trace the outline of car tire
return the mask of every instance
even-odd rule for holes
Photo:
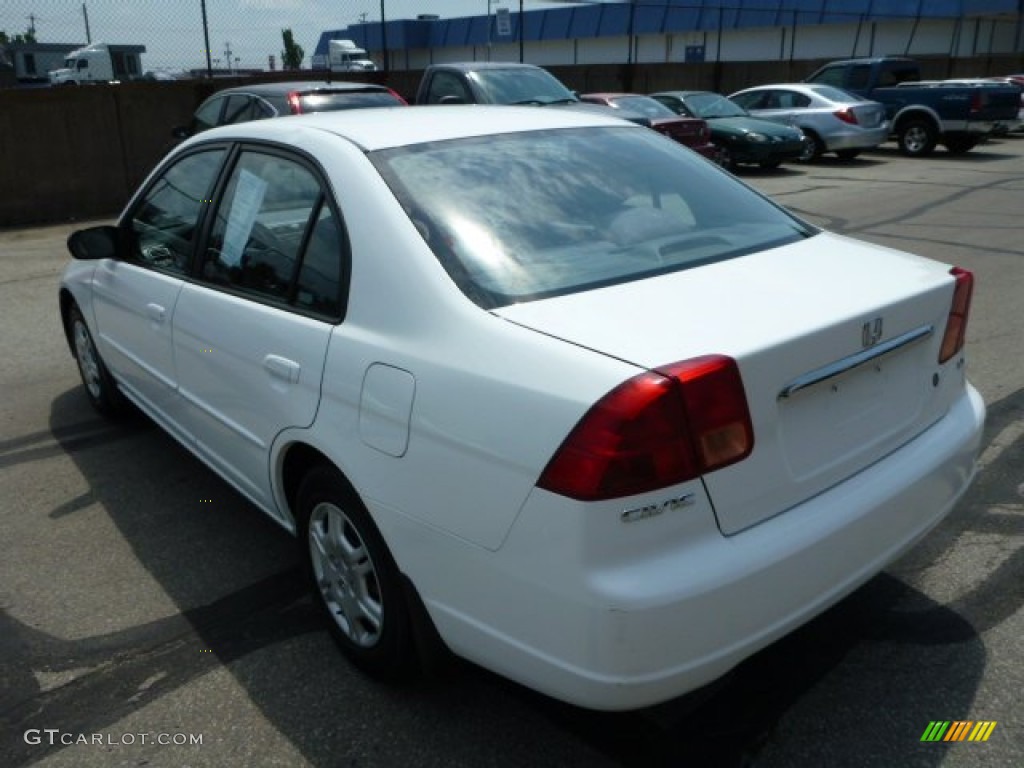
[[[716,145],[719,151],[718,160],[719,165],[725,169],[731,171],[735,171],[737,167],[737,163],[734,154],[724,145],[720,144]]]
[[[80,309],[76,304],[71,304],[68,316],[68,334],[86,393],[93,407],[104,416],[115,418],[123,415],[128,410],[128,402],[119,389],[97,350],[91,333]]]
[[[357,667],[374,678],[395,681],[408,678],[415,670],[415,649],[409,611],[399,571],[382,537],[366,509],[347,482],[335,468],[323,465],[312,469],[303,480],[298,490],[296,508],[298,544],[316,603],[327,613],[329,632],[345,656]]]
[[[845,149],[841,150],[837,150],[836,153],[837,157],[841,160],[848,161],[856,158],[861,154],[861,150],[857,149]]]
[[[805,162],[816,162],[826,150],[824,143],[813,131],[806,130],[803,131],[805,138],[805,144],[803,153],[799,156],[799,160]]]
[[[937,143],[937,131],[931,122],[921,119],[911,119],[901,124],[898,133],[898,142],[901,153],[909,157],[924,157],[932,153]]]

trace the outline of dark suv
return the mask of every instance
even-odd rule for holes
[[[298,82],[263,83],[233,87],[219,91],[205,100],[195,112],[189,125],[175,128],[173,133],[176,138],[183,139],[205,130],[219,126],[286,115],[385,106],[404,106],[408,103],[395,92],[384,86],[368,83],[346,82],[305,81]]]

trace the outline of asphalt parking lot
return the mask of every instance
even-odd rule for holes
[[[968,336],[969,374],[989,407],[979,479],[951,516],[915,550],[832,610],[749,660],[709,692],[641,712],[601,715],[560,704],[461,662],[417,684],[390,688],[367,681],[337,654],[298,577],[292,540],[174,442],[142,418],[107,424],[90,409],[60,330],[55,291],[67,255],[62,242],[75,225],[0,232],[0,305],[3,309],[0,434],[0,764],[4,766],[524,766],[1018,766],[1024,763],[1024,262],[1024,135],[991,142],[963,155],[906,160],[890,145],[845,164],[834,160],[741,174],[746,182],[799,213],[833,230],[970,268],[978,279]],[[988,742],[921,742],[931,721],[995,721]]]

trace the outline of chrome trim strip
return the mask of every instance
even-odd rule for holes
[[[850,370],[894,351],[925,339],[934,333],[934,326],[928,325],[910,331],[892,339],[799,376],[783,388],[778,395],[778,399],[787,398],[799,391],[840,375]]]

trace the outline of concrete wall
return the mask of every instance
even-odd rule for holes
[[[197,105],[214,90],[240,83],[239,79],[166,83],[129,83],[116,86],[101,86],[0,90],[0,228],[60,222],[117,215],[141,180],[174,144],[170,134],[172,127],[186,123]],[[754,84],[800,80],[832,56],[814,60],[640,63],[633,66],[617,63],[587,65],[551,64],[548,69],[577,92],[606,91],[633,91],[641,93],[673,89],[706,89],[729,93]],[[919,57],[925,79],[993,75],[1024,71],[1024,54],[965,59]],[[421,75],[420,69],[391,72],[386,79],[380,72],[363,78],[383,82],[410,99],[414,95]],[[548,50],[546,58],[557,60],[556,52]],[[679,42],[673,48],[680,48],[689,43]],[[358,79],[349,73],[344,79]],[[274,79],[295,79],[285,75]]]

